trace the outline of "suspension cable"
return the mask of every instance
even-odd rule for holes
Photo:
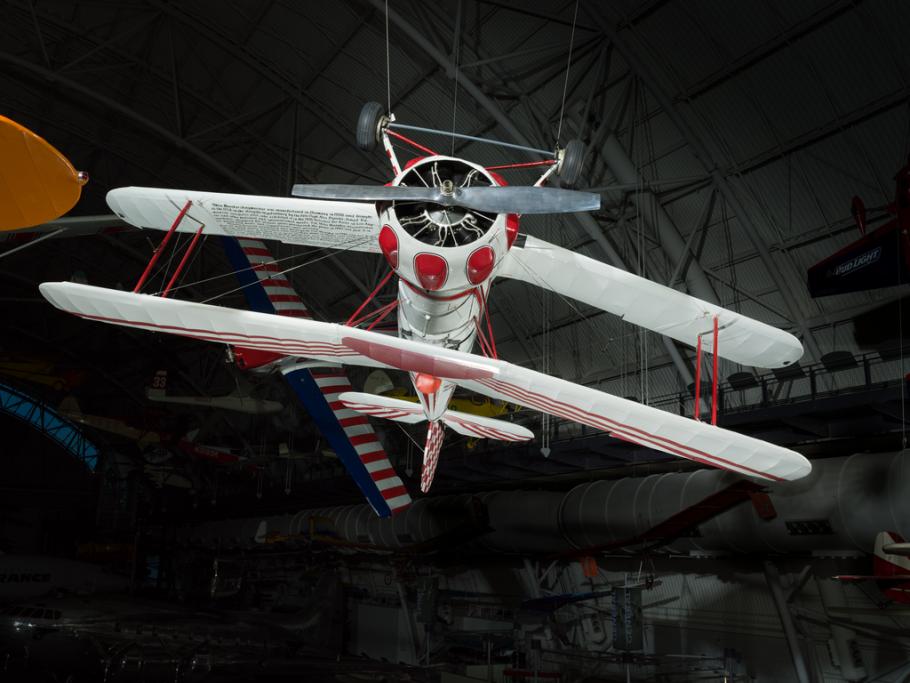
[[[570,71],[576,24],[579,4],[579,0],[576,0],[572,24],[566,70],[565,74],[561,105],[556,140],[556,147],[559,147],[562,125],[563,121],[569,76]]]

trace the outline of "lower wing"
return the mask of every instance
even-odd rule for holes
[[[613,435],[664,452],[741,474],[775,481],[799,479],[811,472],[811,464],[801,455],[783,447],[654,408],[502,361],[336,324],[243,311],[71,283],[43,283],[39,290],[54,306],[76,315],[104,322],[317,359],[373,367],[389,367],[446,378],[476,392],[597,428]]]

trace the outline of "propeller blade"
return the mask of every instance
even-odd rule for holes
[[[525,186],[468,187],[456,190],[456,203],[476,210],[496,213],[541,214],[571,213],[598,210],[602,207],[599,194],[556,188]]]
[[[316,199],[351,201],[414,201],[432,203],[448,206],[461,206],[479,211],[494,213],[541,214],[569,213],[598,210],[602,203],[598,194],[564,189],[527,186],[490,186],[455,188],[453,194],[445,194],[437,187],[377,186],[330,184],[296,184],[292,190],[292,196]]]
[[[424,187],[328,184],[295,184],[291,192],[292,196],[316,199],[351,201],[406,201],[411,200],[438,203],[445,203],[444,198],[438,188]]]

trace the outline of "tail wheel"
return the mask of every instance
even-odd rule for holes
[[[581,140],[577,139],[570,140],[565,148],[558,152],[558,160],[557,173],[565,186],[574,186],[579,179],[584,161],[585,153],[585,145]]]
[[[381,133],[383,128],[388,121],[388,117],[384,114],[384,108],[380,103],[373,101],[363,105],[357,122],[356,137],[357,146],[361,149],[368,151],[373,150],[381,139]]]

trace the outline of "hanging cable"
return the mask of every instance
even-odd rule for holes
[[[391,114],[391,84],[390,61],[390,48],[389,25],[389,13],[388,0],[385,0],[385,28],[386,58],[387,80],[387,114]]]
[[[460,59],[460,42],[462,14],[462,2],[459,0],[455,28],[454,26],[453,63],[453,76],[454,84],[453,103],[452,126],[451,155],[455,156],[455,142],[458,82]]]
[[[579,0],[576,0],[572,24],[566,70],[565,74],[561,105],[556,140],[556,147],[559,147],[561,132],[565,108],[569,75],[570,71],[576,24],[579,4]]]
[[[550,375],[550,360],[551,324],[550,318],[551,312],[549,291],[542,288],[542,354],[542,373]],[[541,453],[547,458],[550,453],[550,438],[551,416],[545,412],[541,412]],[[546,233],[548,238],[550,237],[551,217],[546,217]]]
[[[904,362],[903,318],[903,295],[898,299],[899,345],[900,370],[901,406],[901,424],[902,448],[907,449],[906,422],[906,409],[905,405],[906,401],[907,379]],[[901,260],[897,260],[898,266],[898,281],[900,281],[901,271]],[[899,242],[898,247],[900,250],[900,231],[894,231]]]

